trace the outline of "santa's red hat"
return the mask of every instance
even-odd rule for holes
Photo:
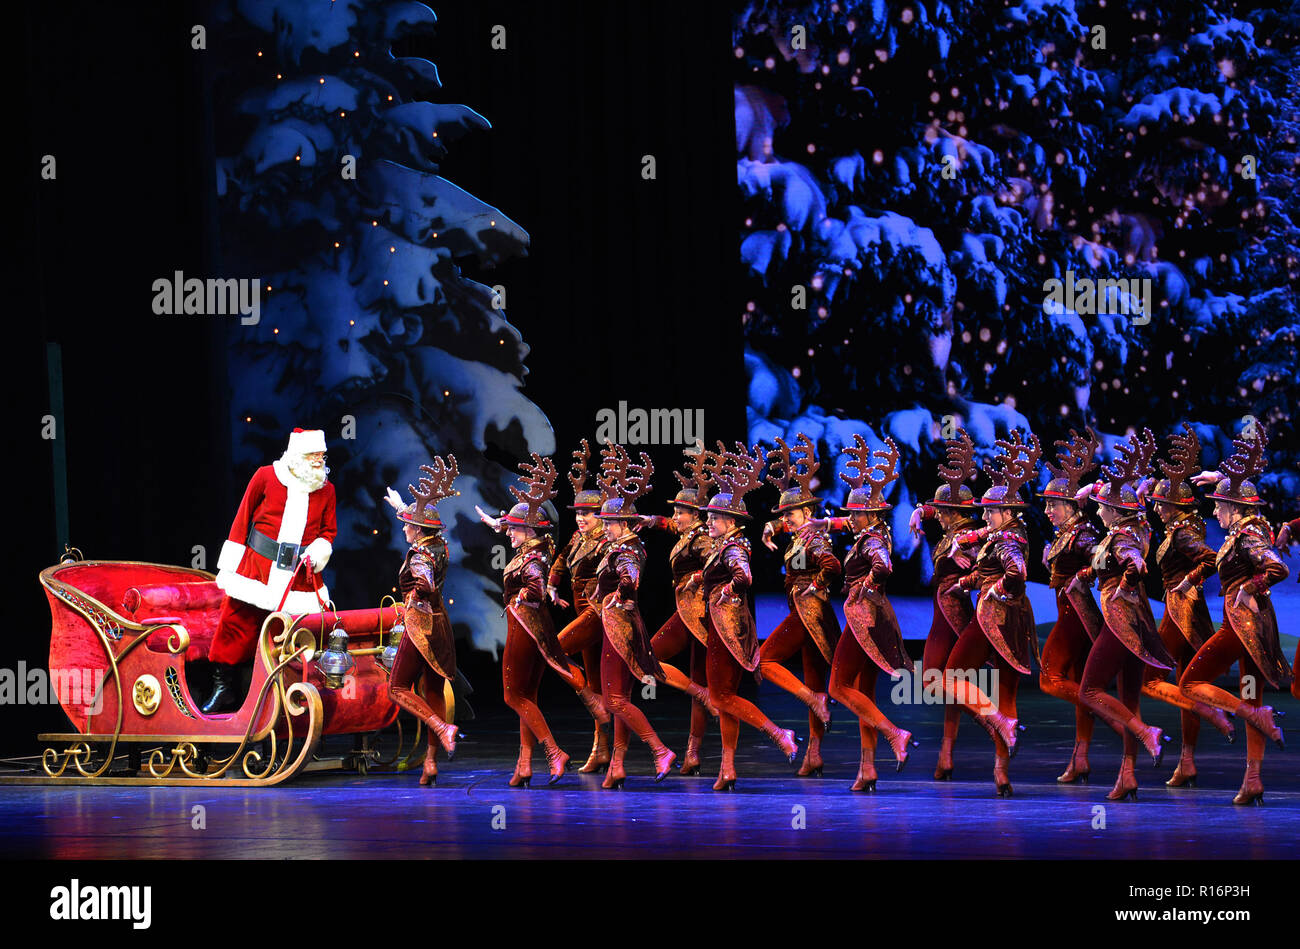
[[[307,430],[295,427],[289,437],[288,450],[289,454],[305,454],[315,452],[326,452],[325,433],[321,430]]]

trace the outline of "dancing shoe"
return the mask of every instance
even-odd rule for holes
[[[1242,702],[1237,711],[1237,715],[1242,718],[1251,726],[1272,740],[1281,749],[1285,749],[1284,735],[1281,728],[1274,722],[1275,717],[1283,717],[1284,713],[1276,710],[1270,706],[1252,706]]]
[[[682,766],[678,772],[683,775],[695,775],[699,773],[700,767],[700,759],[699,755],[701,743],[701,738],[690,735]]]
[[[605,789],[622,789],[626,778],[624,766],[624,759],[627,747],[615,745],[613,751],[606,774],[601,786]]]
[[[781,729],[769,720],[763,729],[765,735],[777,744],[790,763],[794,762],[798,753],[798,744],[799,740],[793,731]]]
[[[808,704],[810,708],[817,716],[825,727],[829,727],[831,723],[830,698],[828,694],[823,692],[815,692],[812,696]]]
[[[464,737],[459,731],[455,724],[445,722],[435,716],[431,716],[426,722],[427,726],[436,737],[446,752],[449,761],[453,760],[456,748],[456,741]]]
[[[653,756],[656,768],[655,783],[661,782],[669,773],[677,757],[667,746],[661,744],[658,749],[653,750]]]
[[[1225,738],[1230,744],[1235,742],[1236,735],[1235,726],[1229,714],[1219,709],[1209,706],[1204,706],[1205,712],[1201,711],[1203,703],[1196,703],[1196,710],[1205,720],[1210,722]]]
[[[1127,723],[1129,729],[1139,740],[1152,758],[1154,767],[1159,767],[1163,757],[1164,747],[1171,739],[1157,726],[1144,725],[1136,715]]]
[[[703,706],[713,718],[717,718],[719,713],[717,709],[709,699],[708,689],[693,682],[691,682],[684,691],[696,702]]]
[[[420,779],[419,786],[436,786],[437,771],[436,756],[438,749],[437,741],[429,741]]]
[[[1009,779],[1008,769],[1009,757],[995,756],[994,776],[997,796],[1002,797],[1012,797],[1013,789]]]
[[[713,791],[730,791],[734,789],[736,778],[734,762],[735,754],[734,749],[729,749],[724,746],[721,765],[718,778],[713,786]]]
[[[802,777],[812,776],[821,777],[823,773],[824,763],[820,753],[820,738],[815,735],[810,735],[805,751],[804,759],[795,775]]]
[[[586,685],[576,693],[598,725],[606,724],[610,721],[611,717],[604,704],[601,696],[594,692],[590,686]]]
[[[508,786],[529,788],[531,778],[531,754],[521,747],[514,774],[510,780]]]
[[[1017,750],[1018,731],[1024,731],[1024,727],[1019,725],[1017,719],[1011,718],[998,711],[994,711],[986,715],[977,713],[973,716],[981,727],[994,739],[1001,738],[1008,749],[1008,757],[1014,758]]]
[[[593,773],[604,771],[608,766],[610,759],[610,755],[608,738],[601,725],[597,723],[591,750],[588,760],[577,770],[581,773]]]
[[[876,788],[877,774],[874,765],[874,749],[864,749],[860,752],[860,763],[858,775],[850,790],[856,792],[874,792]]]
[[[1068,784],[1077,782],[1087,784],[1089,779],[1090,769],[1088,758],[1088,743],[1076,740],[1070,762],[1065,772],[1056,779],[1058,783]]]
[[[1263,787],[1260,775],[1261,759],[1248,759],[1246,770],[1241,788],[1233,800],[1234,805],[1261,805],[1263,801]]]
[[[895,728],[894,733],[886,737],[896,758],[896,772],[901,772],[909,757],[908,746],[914,747],[919,746],[919,742],[913,741],[911,732],[901,729]]]
[[[570,758],[556,743],[552,738],[542,742],[545,755],[547,760],[550,777],[547,783],[552,786],[561,779],[565,772]]]
[[[1166,781],[1166,786],[1178,788],[1195,785],[1197,774],[1193,756],[1193,749],[1183,744],[1180,754],[1179,761],[1173,774],[1170,779]]]
[[[1135,775],[1135,756],[1124,756],[1115,786],[1107,795],[1107,800],[1116,801],[1131,799],[1137,801],[1138,786]]]
[[[935,780],[944,781],[951,780],[954,768],[952,756],[953,739],[943,737],[934,776]]]

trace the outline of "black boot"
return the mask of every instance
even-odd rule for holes
[[[243,700],[238,694],[238,665],[213,662],[213,689],[207,701],[200,710],[205,716],[238,709]]]

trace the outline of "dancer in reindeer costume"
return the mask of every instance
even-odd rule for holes
[[[1157,631],[1176,664],[1174,681],[1168,681],[1161,670],[1148,666],[1143,692],[1180,708],[1181,747],[1178,765],[1166,784],[1172,788],[1195,784],[1197,774],[1194,757],[1201,717],[1207,719],[1233,742],[1236,730],[1224,711],[1186,697],[1177,685],[1196,651],[1214,634],[1214,627],[1201,586],[1216,571],[1214,550],[1206,545],[1206,525],[1196,511],[1197,500],[1185,479],[1200,469],[1200,443],[1194,431],[1184,422],[1184,433],[1171,435],[1170,461],[1159,462],[1165,477],[1155,485],[1151,498],[1155,512],[1164,525],[1166,536],[1158,548],[1156,557],[1165,591],[1165,612]]]
[[[554,550],[552,537],[539,533],[554,528],[554,518],[545,509],[556,494],[553,486],[557,473],[551,459],[532,453],[531,462],[520,463],[526,492],[512,485],[510,491],[518,501],[507,514],[494,518],[476,506],[481,519],[495,530],[505,530],[516,555],[503,569],[503,592],[507,615],[507,638],[502,660],[503,693],[506,703],[520,718],[520,751],[515,771],[509,782],[510,787],[528,787],[531,779],[531,758],[536,741],[542,742],[550,775],[548,784],[555,784],[564,774],[570,757],[558,746],[536,701],[545,666],[550,665],[580,696],[599,721],[603,708],[579,669],[570,665],[559,644],[546,603],[546,583]]]
[[[705,450],[687,450],[686,474],[673,473],[682,486],[672,501],[672,518],[652,515],[642,515],[641,526],[670,532],[677,538],[668,558],[673,580],[675,611],[653,637],[651,645],[669,684],[692,697],[688,744],[680,771],[684,775],[696,774],[700,769],[700,751],[709,713],[718,715],[708,701],[706,666],[707,632],[704,619],[707,609],[701,586],[688,584],[689,577],[699,572],[713,545],[702,515],[707,498],[709,480],[704,468]],[[689,677],[667,662],[685,649],[689,655]]]
[[[1095,579],[1100,587],[1100,627],[1088,657],[1080,687],[1080,700],[1123,737],[1123,756],[1116,784],[1107,796],[1109,800],[1137,799],[1136,761],[1138,740],[1144,745],[1158,767],[1167,738],[1159,727],[1144,724],[1139,711],[1139,698],[1148,667],[1167,673],[1175,664],[1160,638],[1143,580],[1151,530],[1142,514],[1142,504],[1132,484],[1145,475],[1156,447],[1154,434],[1145,428],[1141,436],[1134,432],[1128,443],[1117,445],[1118,459],[1103,473],[1106,479],[1095,496],[1107,533],[1096,546],[1091,564],[1081,569],[1066,589],[1072,603],[1090,594],[1086,589]],[[1112,680],[1117,684],[1118,698],[1104,691]]]
[[[389,697],[424,723],[427,729],[427,752],[419,785],[436,785],[438,745],[445,749],[449,760],[454,756],[459,730],[447,721],[444,694],[457,675],[453,629],[441,596],[450,556],[442,532],[444,526],[435,506],[439,500],[459,494],[453,487],[459,469],[454,455],[449,454],[446,460],[435,456],[432,466],[422,464],[418,488],[407,484],[415,503],[403,505],[400,495],[389,488],[386,499],[404,525],[404,537],[410,546],[398,574],[398,588],[404,600],[403,619],[405,629],[391,670]]]
[[[600,604],[603,639],[601,658],[601,677],[604,700],[615,720],[613,752],[602,788],[621,789],[626,776],[623,766],[631,730],[650,747],[655,763],[655,782],[664,780],[677,756],[661,741],[643,712],[631,702],[634,683],[666,679],[651,648],[651,639],[638,609],[637,598],[646,558],[643,544],[632,528],[641,521],[633,503],[652,489],[653,466],[648,454],[640,452],[640,464],[633,463],[622,445],[608,445],[603,451],[601,483],[605,498],[599,516],[606,526],[609,543],[597,568],[593,600]]]
[[[944,667],[959,636],[975,615],[969,592],[955,587],[953,581],[969,570],[979,549],[978,540],[966,543],[958,539],[978,537],[977,507],[972,491],[966,484],[976,472],[973,441],[964,429],[958,429],[955,437],[946,441],[946,463],[937,469],[942,481],[930,502],[918,505],[909,520],[909,529],[915,535],[921,535],[923,520],[936,519],[943,533],[932,550],[934,592],[932,622],[925,641],[922,662],[924,681],[942,680]],[[944,706],[943,736],[933,777],[937,780],[951,780],[954,768],[952,753],[959,725],[961,707],[948,701]]]
[[[574,463],[568,477],[574,492],[574,502],[569,509],[574,511],[577,530],[556,557],[549,573],[547,589],[551,601],[562,608],[569,605],[559,594],[560,587],[567,579],[571,588],[576,618],[559,632],[559,643],[566,655],[581,654],[586,679],[597,697],[601,692],[600,660],[602,637],[599,603],[593,599],[597,567],[609,543],[603,523],[597,516],[604,499],[600,490],[586,488],[590,450],[589,442],[583,438],[581,449],[573,451]],[[593,713],[594,723],[593,745],[587,761],[578,769],[582,774],[606,770],[610,760],[609,741],[603,725],[610,718]]]
[[[1057,534],[1044,553],[1044,562],[1050,570],[1049,585],[1055,593],[1058,615],[1043,647],[1040,686],[1044,693],[1069,701],[1075,706],[1075,740],[1069,765],[1057,779],[1059,783],[1087,782],[1090,772],[1088,754],[1095,718],[1092,712],[1079,696],[1079,687],[1089,651],[1102,623],[1091,596],[1079,597],[1080,607],[1075,607],[1066,590],[1076,573],[1089,564],[1101,533],[1076,499],[1081,477],[1097,467],[1094,456],[1101,444],[1095,432],[1089,428],[1083,437],[1071,429],[1069,441],[1057,441],[1059,466],[1046,463],[1054,476],[1039,495],[1044,501],[1044,511]]]
[[[763,454],[756,448],[752,454],[743,444],[737,443],[737,452],[728,452],[719,441],[719,453],[708,453],[705,462],[711,480],[720,489],[706,507],[708,532],[714,544],[699,573],[691,577],[688,582],[702,585],[708,611],[706,617],[708,698],[719,714],[723,745],[722,764],[713,790],[733,790],[736,780],[735,761],[740,719],[759,729],[779,746],[791,763],[797,757],[797,743],[793,732],[779,728],[751,703],[736,693],[744,672],[756,673],[759,667],[759,654],[754,618],[748,600],[752,577],[750,567],[751,548],[741,525],[750,519],[743,496],[761,485],[760,473],[764,465]]]
[[[1283,524],[1277,535],[1276,548],[1281,551],[1286,551],[1300,539],[1300,516]],[[1300,699],[1300,642],[1298,642],[1292,669],[1292,679],[1291,692],[1296,699]]]
[[[873,466],[871,450],[861,435],[854,435],[855,444],[841,449],[852,457],[849,465],[857,474],[840,476],[851,489],[843,509],[844,517],[828,519],[831,530],[853,530],[854,539],[844,561],[845,614],[850,634],[839,637],[830,672],[830,694],[859,718],[860,766],[852,791],[875,791],[877,776],[874,761],[878,734],[884,734],[895,757],[898,772],[908,761],[911,733],[894,725],[873,701],[879,672],[906,674],[910,664],[896,616],[883,589],[892,571],[892,535],[883,513],[892,507],[883,496],[885,486],[898,479],[898,448],[892,438],[886,438],[887,451],[873,452],[881,461]]]
[[[834,553],[829,533],[813,521],[818,500],[810,491],[818,467],[815,447],[808,435],[799,432],[793,451],[781,438],[775,439],[778,447],[768,453],[768,481],[780,490],[780,498],[772,513],[781,515],[781,520],[766,523],[762,541],[771,549],[777,549],[771,538],[781,526],[793,535],[784,555],[784,583],[789,612],[764,641],[759,652],[762,676],[800,699],[808,708],[810,736],[798,776],[821,776],[824,764],[820,752],[820,741],[830,723],[829,695],[826,691],[830,665],[841,632],[837,616],[829,600],[830,589],[841,573],[841,566]],[[786,669],[783,663],[797,654],[801,657],[803,681]]]
[[[959,703],[992,738],[995,745],[994,779],[998,796],[1009,796],[1013,793],[1008,771],[1009,760],[1016,750],[1018,727],[1016,697],[1020,676],[1032,674],[1031,661],[1037,657],[1038,645],[1031,605],[1025,592],[1027,573],[1025,556],[1029,533],[1017,513],[1028,506],[1019,496],[1019,488],[1035,479],[1041,450],[1037,437],[1031,434],[1026,444],[1016,430],[1009,439],[994,442],[1003,451],[988,474],[994,483],[979,501],[987,526],[957,539],[960,544],[982,543],[972,569],[953,584],[957,591],[979,590],[975,614],[954,645],[944,669],[944,691],[948,701]],[[996,703],[974,683],[977,671],[991,658],[997,673]]]
[[[1180,689],[1190,698],[1237,715],[1247,723],[1247,762],[1243,782],[1233,804],[1262,804],[1264,788],[1260,777],[1266,737],[1284,749],[1284,736],[1271,706],[1261,705],[1263,682],[1275,688],[1285,688],[1291,675],[1281,651],[1276,616],[1268,592],[1290,573],[1274,547],[1270,526],[1258,513],[1263,503],[1253,480],[1263,473],[1266,434],[1260,425],[1252,438],[1234,438],[1235,454],[1219,465],[1224,476],[1210,496],[1215,502],[1215,516],[1228,533],[1217,555],[1216,564],[1222,587],[1224,619],[1221,627],[1199,648],[1180,680]],[[1240,669],[1240,699],[1213,684],[1235,661]]]

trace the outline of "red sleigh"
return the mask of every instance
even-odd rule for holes
[[[373,765],[390,766],[401,757],[400,723],[397,755],[383,760],[369,740],[397,719],[398,707],[387,697],[388,675],[380,660],[386,634],[400,618],[397,607],[295,615],[271,613],[259,635],[249,693],[238,712],[203,716],[187,684],[186,661],[206,659],[223,599],[212,574],[201,570],[129,561],[82,561],[69,557],[39,574],[53,617],[49,669],[61,704],[76,732],[43,735],[42,774],[2,778],[5,783],[274,785],[301,772],[352,765],[364,774]],[[328,682],[319,665],[325,637],[337,627],[345,631],[355,667],[342,682]],[[343,758],[321,759],[316,756],[324,735],[355,734],[353,753]],[[411,752],[398,768],[417,766],[423,751],[417,730]],[[124,751],[129,766],[122,772],[118,758]]]

